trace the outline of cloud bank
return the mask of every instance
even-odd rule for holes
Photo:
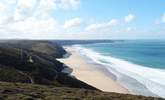
[[[13,32],[18,33],[34,33],[32,34],[37,33],[55,33],[59,31],[61,27],[60,23],[54,18],[53,13],[54,12],[56,12],[56,10],[72,10],[77,9],[80,3],[80,0],[1,0],[0,3],[0,31],[6,31],[5,33]],[[70,24],[68,23],[67,27],[75,26],[75,24],[79,24],[79,22],[75,23],[70,21]],[[75,21],[78,21],[78,19],[75,19]]]
[[[87,11],[83,12],[80,5],[81,5],[82,0],[28,0],[0,0],[0,38],[34,38],[32,39],[40,38],[38,39],[46,38],[50,39],[56,38],[60,38],[64,37],[67,38],[71,38],[74,36],[76,36],[80,38],[84,38],[88,37],[107,36],[104,34],[108,34],[107,37],[115,34],[116,38],[117,36],[121,37],[122,33],[130,33],[133,35],[138,33],[136,30],[138,26],[134,24],[136,18],[138,22],[139,21],[138,16],[133,13],[137,13],[136,12],[132,12],[128,14],[126,12],[126,16],[117,16],[117,19],[113,16],[109,15],[108,17],[104,18],[104,16],[101,20],[97,21],[97,16],[92,16],[85,13],[90,13]],[[159,28],[158,24],[163,25],[165,24],[165,13],[157,17],[159,18],[157,26]],[[61,14],[58,15],[59,12],[64,12],[64,17],[63,15],[61,19]],[[164,30],[165,29],[160,27],[163,31],[162,32],[164,35]],[[91,19],[94,21],[89,21],[89,19]],[[65,16],[65,11],[66,13],[67,16]],[[95,14],[96,13],[90,12],[91,13]],[[56,19],[56,15],[57,17],[59,19]],[[129,34],[126,36],[131,35]],[[155,26],[154,28],[156,30]],[[110,18],[113,17],[115,18]]]

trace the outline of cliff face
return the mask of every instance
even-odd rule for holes
[[[56,58],[62,57],[66,52],[62,47],[56,44],[52,44],[51,42],[45,41],[8,41],[6,42],[0,43],[0,81],[13,82],[31,83],[36,84],[41,84],[59,86],[66,86],[80,88],[95,89],[95,88],[66,74],[62,72],[64,68],[63,64],[56,60]]]

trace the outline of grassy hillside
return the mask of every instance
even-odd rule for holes
[[[0,82],[0,99],[2,100],[6,99],[4,100],[164,100],[160,98],[158,98],[148,97],[131,95],[125,94],[109,93],[93,90],[82,89],[78,88],[61,87],[57,87],[38,85],[24,84],[16,83],[12,83]]]
[[[61,46],[54,42],[49,41],[37,40],[7,40],[9,41],[5,40],[4,41],[0,41],[0,45],[4,47],[4,46],[8,47],[12,47],[21,49],[25,49],[31,51],[44,54],[55,57],[55,58],[59,58],[63,56],[63,54],[67,53],[66,52]]]

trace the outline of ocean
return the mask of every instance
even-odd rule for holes
[[[148,41],[142,40],[129,40],[127,41],[117,41],[106,43],[101,43],[77,45],[73,45],[74,48],[84,56],[88,57],[93,63],[100,65],[99,67],[103,67],[104,68],[116,77],[114,79],[131,92],[135,94],[143,95],[148,96],[157,96],[164,97],[165,99],[165,41],[157,40]]]

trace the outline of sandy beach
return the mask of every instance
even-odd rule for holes
[[[98,69],[94,64],[89,63],[88,64],[85,60],[75,49],[71,47],[64,48],[68,51],[67,52],[71,53],[71,54],[68,58],[58,59],[58,60],[64,63],[68,66],[73,69],[73,72],[70,74],[72,75],[76,77],[76,78],[101,90],[106,92],[110,92],[125,93],[129,93],[129,91],[125,88],[123,87],[109,76],[103,71]]]

